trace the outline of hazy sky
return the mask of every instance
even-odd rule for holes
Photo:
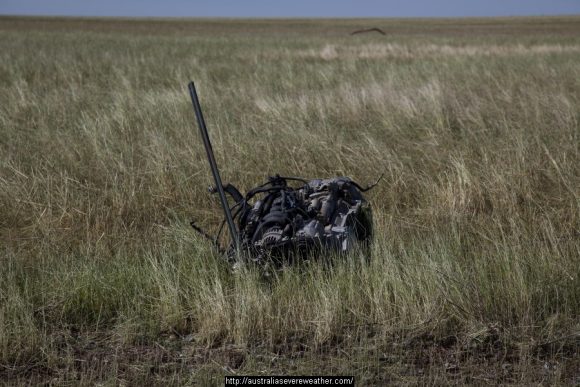
[[[425,17],[542,15],[580,14],[580,0],[404,0],[400,1],[390,0],[293,0],[280,1],[256,0],[251,1],[237,0],[211,0],[207,1],[191,0],[44,0],[0,0],[0,14],[39,15],[117,16],[134,16],[225,17]]]

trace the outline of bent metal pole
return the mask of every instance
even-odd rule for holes
[[[192,101],[198,124],[203,141],[210,166],[226,219],[232,240],[232,244],[237,251],[240,244],[237,231],[235,227],[230,208],[227,201],[217,165],[215,159],[214,154],[207,130],[194,83],[191,80],[188,86]]]

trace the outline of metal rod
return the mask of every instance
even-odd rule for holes
[[[227,200],[225,194],[223,186],[215,159],[214,154],[205,123],[194,83],[191,80],[188,86],[192,101],[198,124],[203,141],[210,166],[226,219],[228,225],[234,248],[238,251],[239,240],[238,235]]]

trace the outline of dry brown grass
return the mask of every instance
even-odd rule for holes
[[[227,373],[355,374],[361,383],[579,383],[580,252],[580,21],[577,17],[446,20],[162,20],[39,19],[0,18],[0,378],[8,383],[188,384],[197,381],[219,381]],[[216,253],[187,226],[192,215],[209,228],[218,224],[219,206],[205,191],[211,179],[184,85],[191,77],[197,83],[223,177],[247,190],[273,173],[318,177],[348,175],[364,183],[385,172],[384,182],[368,195],[374,207],[377,237],[368,263],[355,254],[338,260],[330,269],[319,263],[290,268],[272,281],[264,281],[252,267],[234,275]],[[370,25],[386,30],[387,36],[349,35],[350,31]]]

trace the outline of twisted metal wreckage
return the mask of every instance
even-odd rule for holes
[[[190,82],[188,86],[197,120],[216,187],[210,187],[210,193],[218,193],[225,217],[216,236],[212,237],[192,221],[191,226],[215,245],[230,261],[234,262],[240,257],[262,264],[275,262],[279,263],[286,259],[299,256],[303,257],[315,252],[334,252],[345,253],[357,246],[368,246],[372,237],[372,212],[369,204],[362,194],[375,186],[378,182],[364,188],[347,177],[307,180],[299,177],[271,176],[267,182],[248,191],[244,197],[235,186],[229,184],[223,185],[214,155],[194,83]],[[225,224],[227,224],[231,238],[229,245],[225,249],[220,246],[219,240]],[[226,193],[232,198],[235,204],[229,205]],[[298,187],[291,187],[290,182],[299,183]]]

